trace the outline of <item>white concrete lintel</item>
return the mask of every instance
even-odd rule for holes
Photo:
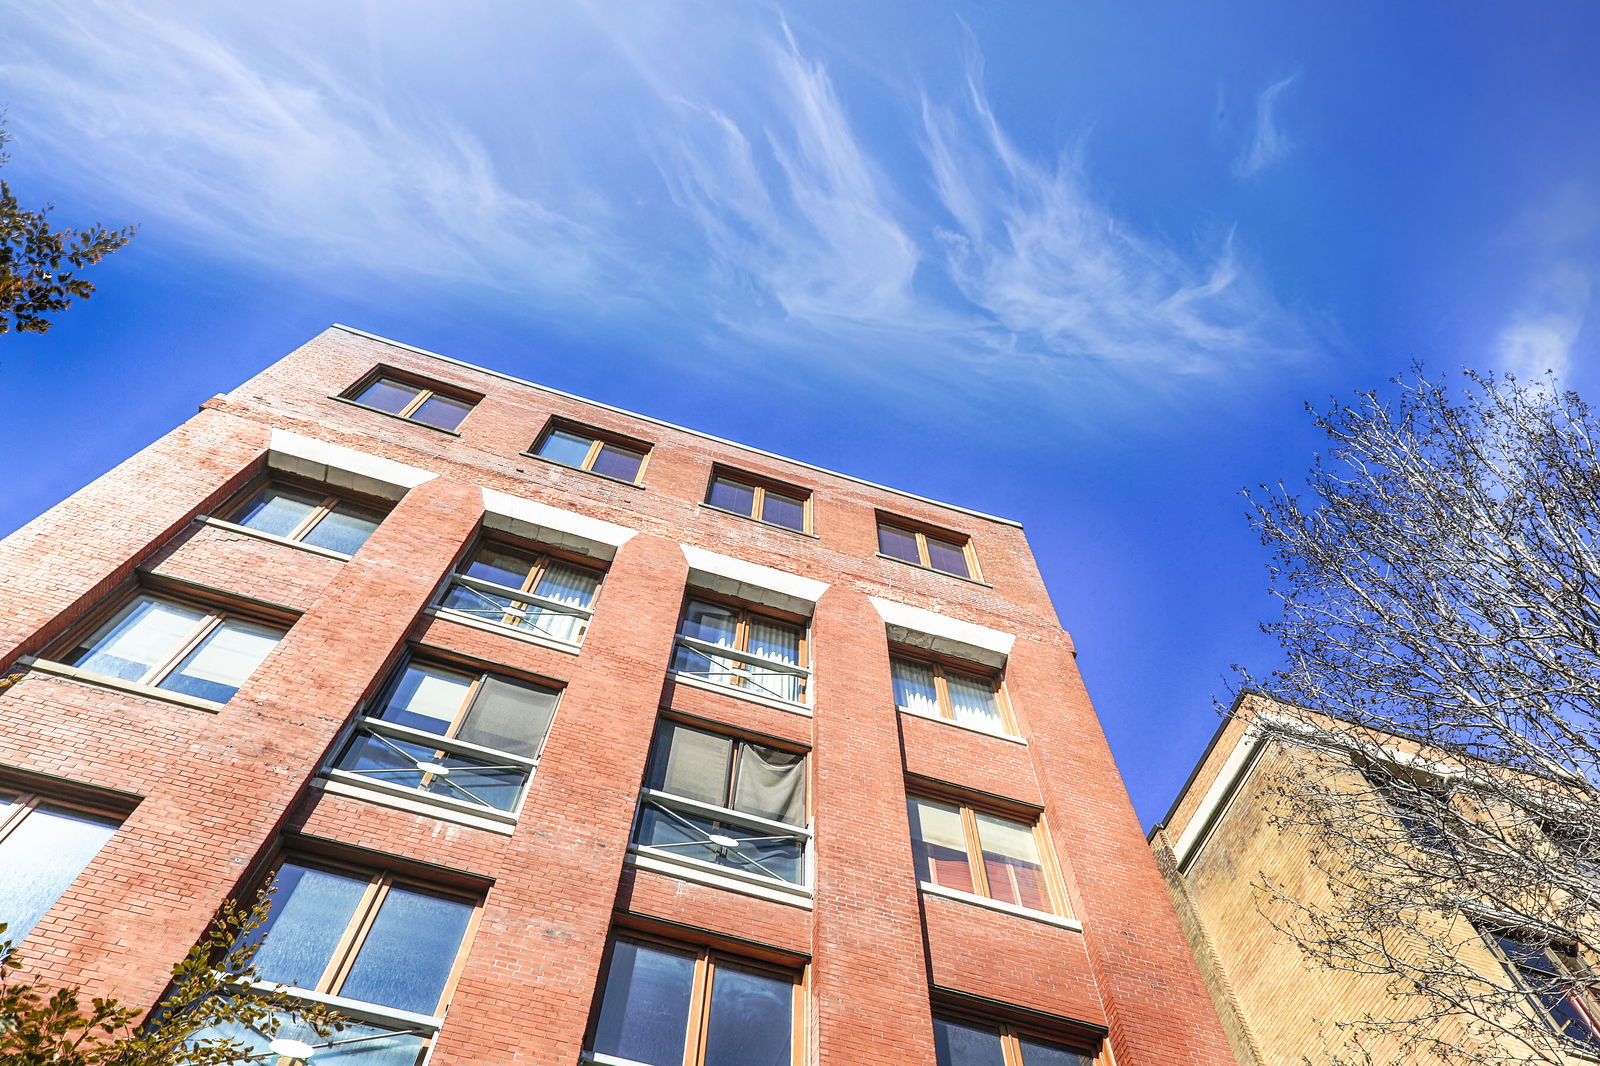
[[[268,456],[268,467],[288,473],[299,475],[332,486],[397,501],[410,489],[436,477],[436,473],[339,445],[275,428],[271,433]]]
[[[689,581],[691,585],[751,602],[798,614],[810,615],[816,602],[830,586],[825,583],[687,545],[680,545],[690,566]]]
[[[990,628],[944,616],[928,610],[875,597],[868,597],[885,623],[889,637],[894,642],[939,653],[998,668],[1004,666],[1014,645],[1014,636]]]
[[[538,502],[483,488],[484,526],[551,547],[568,550],[609,563],[615,556],[617,549],[635,535],[636,530]]]

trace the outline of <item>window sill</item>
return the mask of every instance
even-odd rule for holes
[[[348,554],[292,540],[281,536],[252,529],[235,523],[205,515],[195,517],[197,523],[281,545],[315,555],[341,561],[347,561],[353,557]]]
[[[377,408],[343,396],[331,395],[330,399],[367,411],[379,414],[413,426],[417,426],[459,438],[461,434],[456,430],[447,429],[433,424]]]
[[[1000,733],[977,726],[938,716],[920,713],[902,708],[897,708],[899,713],[920,719],[936,722],[1010,743],[1026,746],[1028,742],[1022,737],[1004,733]]]
[[[627,865],[783,904],[810,910],[813,906],[813,892],[809,887],[761,878],[679,857],[667,857],[636,844],[629,844],[625,861]]]
[[[495,625],[449,609],[440,607],[429,607],[423,613],[456,624],[532,644],[575,656],[581,652],[581,645],[558,640],[508,626]]]
[[[707,681],[695,675],[668,669],[667,674],[675,684],[681,684],[698,689],[721,694],[734,698],[808,717],[812,716],[811,705],[790,702],[745,691],[735,687]]]
[[[517,821],[516,814],[485,808],[467,808],[453,803],[446,799],[403,787],[387,785],[334,769],[325,770],[312,785],[331,794],[355,798],[392,808],[506,835],[511,834]]]
[[[574,472],[601,479],[617,484],[640,489],[647,488],[642,482],[625,480],[614,476],[595,471],[577,467],[538,455],[532,452],[525,451],[518,454],[523,457],[536,460],[557,468]]]
[[[750,521],[768,528],[813,539],[820,539],[816,533],[806,530],[801,530],[768,521],[702,501],[698,507],[718,513],[728,515]]]
[[[1042,912],[982,896],[947,888],[927,882],[919,882],[923,893],[977,906],[1069,930],[1082,932],[1082,921],[1047,912]]]
[[[20,660],[19,664],[35,671],[78,681],[96,686],[146,697],[156,700],[213,713],[219,713],[226,704],[135,682],[131,682],[81,669],[51,660]]]
[[[878,558],[895,562],[921,571],[940,575],[986,588],[994,588],[991,584],[979,579],[960,575],[912,562],[880,552],[875,552]]]

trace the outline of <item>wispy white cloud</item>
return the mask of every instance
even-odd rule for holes
[[[1279,96],[1298,80],[1297,73],[1270,84],[1257,95],[1252,138],[1233,162],[1233,173],[1238,177],[1247,178],[1255,177],[1289,153],[1293,143],[1279,127],[1276,110]]]
[[[1600,198],[1591,186],[1570,182],[1529,212],[1516,225],[1512,243],[1530,258],[1526,270],[1528,278],[1494,344],[1499,367],[1524,378],[1538,378],[1551,371],[1559,380],[1567,375],[1573,352],[1588,323],[1596,280],[1594,266],[1600,246]]]

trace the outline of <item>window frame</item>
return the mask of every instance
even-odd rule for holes
[[[459,427],[485,397],[480,393],[431,379],[411,372],[380,364],[364,374],[353,384],[333,398],[416,425],[459,436]],[[392,412],[364,401],[359,398],[376,384],[386,380],[405,387],[419,390],[417,395],[398,412]],[[467,409],[453,429],[413,417],[415,412],[436,396],[465,405]]]
[[[651,443],[628,435],[553,416],[523,455],[567,469],[576,470],[620,484],[642,487],[655,446]],[[592,469],[605,445],[640,454],[639,467],[634,478],[629,480]],[[589,439],[588,452],[580,464],[574,465],[540,454],[549,439],[558,432]]]
[[[1582,1049],[1585,1054],[1592,1056],[1600,1054],[1600,1002],[1594,990],[1579,983],[1581,976],[1571,971],[1584,965],[1572,949],[1551,943],[1541,943],[1538,937],[1529,941],[1522,930],[1481,922],[1476,926],[1492,955],[1518,987],[1535,1016],[1560,1040]],[[1556,987],[1541,992],[1525,974],[1534,967],[1522,965],[1510,958],[1501,945],[1501,939],[1512,941],[1531,952],[1537,952],[1549,965],[1548,974]],[[1546,1004],[1545,996],[1554,991],[1571,1005],[1589,1031],[1587,1036],[1569,1035]],[[1570,963],[1564,956],[1571,954]],[[1563,979],[1574,983],[1568,986]]]
[[[1065,883],[1058,865],[1042,811],[1027,811],[978,798],[969,794],[919,783],[906,790],[906,802],[922,801],[959,809],[968,866],[973,878],[974,892],[956,889],[918,878],[919,889],[938,895],[967,900],[1020,915],[1039,915],[1073,924],[1078,922],[1065,892]],[[1050,909],[1044,911],[996,898],[990,892],[988,873],[983,861],[982,840],[977,821],[979,813],[1031,830],[1040,863],[1040,875]],[[913,849],[919,844],[907,810],[909,837]],[[915,854],[913,850],[913,868],[915,873]]]
[[[972,1007],[943,1005],[936,999],[932,1014],[935,1021],[940,1020],[997,1033],[1000,1039],[1004,1066],[1025,1066],[1020,1041],[1033,1040],[1050,1044],[1082,1057],[1090,1064],[1098,1062],[1105,1034],[1091,1036],[1081,1031],[1071,1031],[1061,1027],[995,1017]]]
[[[930,668],[934,671],[936,697],[939,707],[939,715],[929,715],[895,705],[897,711],[918,717],[953,724],[984,733],[1020,739],[1020,729],[1008,696],[1003,671],[986,669],[983,665],[905,648],[900,645],[891,645],[889,651],[891,662],[890,689],[893,702],[893,660],[897,659]],[[992,686],[1000,725],[999,730],[991,730],[959,721],[955,716],[953,703],[950,699],[946,674],[952,673],[971,680],[981,681]]]
[[[878,512],[875,525],[876,554],[882,558],[979,584],[985,583],[970,536],[898,516]],[[960,551],[967,565],[968,573],[963,574],[937,567],[932,563],[928,545],[929,538]],[[882,551],[881,532],[884,528],[915,538],[919,559],[912,561]]]
[[[701,505],[718,512],[745,518],[767,526],[813,537],[813,494],[811,490],[722,465],[713,465]],[[797,528],[762,518],[766,496],[769,492],[800,501],[802,512],[801,526]],[[752,490],[752,511],[748,514],[712,502],[712,496],[718,481],[726,481]]]
[[[225,596],[202,589],[171,590],[162,585],[137,584],[109,597],[103,606],[95,610],[60,639],[48,646],[45,661],[66,669],[71,676],[94,683],[213,709],[225,706],[230,700],[217,701],[160,685],[226,621],[235,620],[279,632],[270,656],[298,619],[298,615],[267,609],[257,603],[242,604]],[[122,679],[68,661],[80,651],[92,648],[95,638],[105,639],[124,613],[143,597],[204,612],[204,617],[174,651],[145,671],[137,680]],[[240,689],[256,675],[254,670],[241,681]]]
[[[77,883],[103,850],[122,829],[137,802],[117,802],[114,798],[91,795],[88,789],[63,782],[68,787],[60,791],[45,791],[40,784],[23,783],[8,777],[0,777],[0,797],[5,803],[5,809],[0,809],[0,845],[35,813],[41,805],[116,823],[112,832],[78,872],[66,885],[40,916],[41,921]],[[14,942],[21,943],[37,925],[20,934],[17,929],[7,929],[5,936]]]
[[[341,782],[364,793],[363,798],[393,798],[513,825],[520,817],[560,705],[566,686],[546,679],[522,676],[499,667],[408,651],[390,668],[374,698],[364,701],[328,756],[320,772],[328,780]],[[415,787],[378,780],[337,765],[362,736],[386,737],[417,745],[434,745],[435,764],[453,754],[497,759],[526,771],[514,804],[508,810],[426,791],[421,787],[440,775],[423,770],[423,781]],[[492,677],[551,690],[555,695],[550,722],[538,755],[531,758],[455,738],[487,680]],[[384,708],[414,664],[460,675],[475,675],[450,724],[450,732],[441,735],[382,719],[372,712]]]
[[[798,743],[719,728],[700,720],[665,713],[658,718],[645,767],[645,783],[653,777],[662,726],[669,723],[727,738],[736,745],[728,763],[724,779],[724,797],[730,800],[737,783],[744,745],[754,744],[804,757],[805,800],[804,823],[797,825],[641,784],[639,801],[629,839],[629,853],[635,856],[643,855],[674,867],[674,873],[714,882],[725,879],[756,885],[809,900],[814,895],[815,875],[814,820],[811,750]],[[751,828],[768,830],[772,836],[786,836],[799,842],[802,849],[802,880],[792,881],[751,872],[661,850],[659,846],[640,843],[646,807],[653,806],[670,811],[674,809]]]
[[[491,628],[495,631],[572,651],[582,647],[604,589],[609,567],[578,555],[509,536],[482,531],[475,537],[447,575],[441,589],[433,599],[432,608],[435,613],[453,621]],[[577,640],[569,641],[548,634],[535,627],[480,618],[459,608],[445,606],[444,602],[458,585],[473,591],[490,592],[547,607],[554,613],[572,615],[583,620]],[[588,572],[596,577],[596,586],[589,607],[582,609],[532,593],[554,562]],[[531,559],[528,577],[521,588],[516,589],[466,574],[465,570],[486,547]]]
[[[668,675],[677,678],[690,678],[717,691],[789,709],[811,707],[812,686],[810,619],[802,616],[697,588],[692,586],[684,597],[674,637],[672,663],[676,663],[679,647],[688,647],[707,658],[720,655],[747,663],[772,664],[779,672],[799,677],[800,699],[791,700],[748,686],[749,678],[736,669],[728,683],[669,665]],[[691,605],[697,602],[737,612],[734,647],[723,647],[692,637],[685,636],[683,632]],[[748,651],[751,618],[759,618],[799,629],[796,656],[798,664],[789,664]]]
[[[314,1004],[326,1004],[353,1021],[414,1031],[424,1038],[415,1061],[420,1066],[428,1061],[472,948],[485,909],[483,892],[432,881],[390,868],[368,866],[340,857],[328,857],[318,852],[283,849],[273,856],[264,873],[254,879],[257,897],[288,863],[327,873],[366,880],[367,885],[349,920],[334,942],[328,962],[314,987],[287,985],[260,978],[246,982],[251,988]],[[389,891],[398,887],[467,904],[472,908],[432,1013],[423,1014],[379,1003],[343,997],[338,990],[346,983]]]
[[[373,496],[332,489],[324,483],[271,471],[266,476],[257,479],[233,497],[211,517],[216,521],[259,538],[290,544],[301,549],[347,560],[354,554],[307,543],[303,539],[342,504],[376,513],[380,516],[373,532],[389,517],[394,505],[392,501]],[[321,503],[288,534],[274,534],[245,525],[238,520],[245,510],[266,492],[279,487],[322,496]]]
[[[616,931],[608,938],[599,972],[604,978],[598,985],[589,1023],[586,1027],[580,1062],[597,1066],[641,1066],[634,1061],[594,1051],[593,1046],[610,977],[617,943],[626,940],[642,946],[694,957],[694,975],[691,984],[682,1062],[686,1066],[704,1066],[714,975],[719,964],[791,982],[793,990],[791,1001],[791,1066],[804,1066],[809,1019],[807,1015],[809,968],[803,964],[795,966],[735,953],[712,945],[689,943],[626,927]]]

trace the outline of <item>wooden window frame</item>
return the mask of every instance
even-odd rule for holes
[[[450,428],[415,418],[413,414],[435,395],[467,406],[458,427],[484,398],[483,394],[464,389],[391,367],[379,365],[370,370],[336,398],[379,413],[402,419],[411,423],[459,436],[459,428]],[[391,412],[363,401],[358,398],[374,385],[385,380],[405,387],[419,390],[417,395],[398,412]]]
[[[918,800],[957,807],[960,813],[968,865],[973,881],[973,892],[963,894],[978,896],[995,904],[1025,912],[1042,913],[1070,919],[1073,913],[1068,903],[1060,870],[1057,864],[1042,812],[1025,812],[975,798],[968,794],[934,787],[921,786],[907,789],[907,802]],[[997,899],[991,894],[988,875],[983,863],[983,853],[977,818],[978,813],[1029,827],[1040,859],[1040,871],[1050,909],[1043,912]],[[943,891],[953,891],[942,886],[934,886]]]
[[[565,468],[577,470],[618,483],[642,487],[654,447],[652,443],[626,435],[559,418],[551,418],[524,455]],[[630,481],[592,469],[601,451],[607,444],[632,452],[640,453],[640,465],[634,479]],[[589,439],[588,452],[580,464],[574,465],[544,456],[540,452],[552,435],[558,432]]]
[[[992,686],[1004,736],[1019,737],[1020,733],[1006,689],[1002,671],[985,671],[981,665],[963,662],[940,656],[912,652],[897,646],[890,646],[890,658],[926,666],[934,670],[935,690],[939,708],[938,720],[956,722],[953,705],[949,695],[946,675],[951,673],[970,679],[982,681]],[[902,712],[922,717],[928,716],[896,707]],[[891,675],[891,691],[894,682]]]
[[[484,533],[475,538],[453,567],[437,597],[437,607],[447,618],[466,613],[442,605],[453,587],[460,583],[469,588],[474,581],[502,591],[502,595],[517,593],[536,603],[543,599],[532,593],[554,562],[587,571],[598,578],[590,607],[579,609],[584,621],[576,640],[568,642],[541,632],[536,627],[520,626],[509,620],[515,616],[507,612],[499,623],[473,617],[473,621],[486,625],[497,625],[520,636],[534,635],[564,646],[580,647],[586,636],[599,600],[604,590],[608,567],[578,555],[500,535]],[[529,573],[520,588],[514,589],[468,575],[465,570],[485,547],[521,556],[530,561]]]
[[[109,683],[157,688],[186,657],[225,622],[231,619],[278,630],[280,643],[295,620],[277,613],[236,608],[220,596],[175,594],[163,588],[139,585],[122,595],[112,597],[105,607],[93,612],[81,623],[72,627],[67,635],[49,646],[46,659],[84,671],[85,676],[106,677]],[[142,596],[203,611],[206,615],[196,625],[196,629],[168,656],[155,664],[136,680],[114,678],[65,662],[79,649],[85,647],[92,638]]]
[[[878,550],[876,554],[880,557],[979,584],[985,584],[970,536],[881,512],[876,517],[875,538],[879,529],[886,528],[915,538],[919,560],[914,562]],[[927,542],[930,538],[960,550],[967,564],[968,574],[961,574],[938,568],[932,564]]]
[[[706,507],[723,513],[746,518],[771,527],[812,536],[813,509],[812,504],[813,494],[810,490],[732,468],[718,465],[713,467],[702,503]],[[799,529],[762,518],[766,496],[769,492],[798,500],[802,508],[802,524]],[[753,491],[752,512],[748,514],[712,503],[711,497],[718,481],[728,481]]]
[[[610,981],[616,944],[621,940],[694,957],[694,973],[691,984],[689,1012],[684,1039],[683,1066],[704,1066],[715,970],[719,965],[757,972],[792,983],[791,1016],[791,1066],[804,1064],[808,1021],[806,1014],[808,976],[807,967],[797,970],[778,963],[725,951],[720,948],[683,942],[650,933],[627,929],[613,934],[607,942],[601,969],[605,979],[600,985],[584,1040],[585,1048],[580,1061],[602,1066],[623,1061],[592,1050],[606,988]]]
[[[1063,1022],[1061,1029],[1051,1025],[1016,1021],[981,1012],[976,1006],[941,1006],[936,999],[933,1015],[938,1019],[997,1033],[1000,1039],[1004,1066],[1025,1066],[1020,1041],[1031,1040],[1052,1044],[1094,1062],[1099,1060],[1103,1036],[1092,1036],[1080,1030],[1067,1029],[1069,1023]]]
[[[258,480],[236,495],[217,515],[219,519],[257,535],[299,543],[341,504],[381,513],[380,525],[393,509],[393,502],[377,497],[330,491],[327,486],[307,479],[280,475],[275,472],[263,480]],[[292,530],[285,534],[269,534],[241,524],[237,519],[260,495],[276,487],[282,487],[312,494],[321,493],[323,498],[320,504]]]
[[[687,639],[682,632],[690,606],[696,601],[737,612],[734,645],[710,654],[732,652],[761,661],[770,661],[748,651],[751,617],[760,618],[794,627],[800,631],[797,649],[798,665],[794,668],[800,678],[800,698],[794,702],[750,688],[745,677],[734,677],[725,682],[715,680],[710,683],[738,692],[784,703],[809,706],[812,686],[812,673],[810,665],[810,620],[802,616],[772,608],[753,606],[746,601],[698,589],[691,589],[684,599],[674,640],[674,648]]]

